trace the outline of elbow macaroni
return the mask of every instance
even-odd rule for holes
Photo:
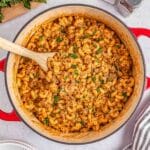
[[[132,93],[135,84],[132,72],[132,60],[128,50],[115,33],[109,28],[102,23],[95,20],[80,16],[71,16],[65,17],[65,16],[52,21],[48,21],[39,26],[28,42],[26,47],[34,51],[42,52],[57,51],[56,55],[48,60],[49,71],[45,73],[34,61],[21,57],[16,78],[18,88],[24,107],[34,114],[37,119],[46,126],[48,126],[58,131],[65,133],[95,131],[100,131],[106,124],[113,122],[114,119],[118,117]]]

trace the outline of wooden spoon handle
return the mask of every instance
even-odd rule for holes
[[[36,52],[31,51],[25,48],[11,42],[7,40],[0,37],[0,48],[1,48],[10,52],[12,52],[19,55],[33,59],[34,59],[37,54],[36,53]]]

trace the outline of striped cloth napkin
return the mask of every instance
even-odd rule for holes
[[[138,118],[139,118],[135,125],[132,137],[132,143],[131,143],[124,148],[123,150],[150,150],[150,105],[148,105],[140,114]]]

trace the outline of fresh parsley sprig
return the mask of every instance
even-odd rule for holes
[[[25,8],[30,9],[31,7],[31,1],[37,2],[46,3],[46,0],[0,0],[0,22],[3,22],[1,21],[5,18],[4,17],[1,10],[3,9],[1,8],[12,7],[10,6],[14,5],[18,3],[22,3],[23,4]]]

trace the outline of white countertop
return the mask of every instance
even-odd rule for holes
[[[131,138],[134,124],[135,124],[135,118],[142,108],[150,98],[149,90],[145,91],[145,92],[141,102],[133,116],[130,119],[124,126],[112,135],[108,137],[103,140],[93,143],[84,145],[67,145],[54,142],[46,139],[40,136],[34,132],[23,123],[21,122],[8,122],[0,120],[0,139],[16,139],[24,141],[34,145],[37,149],[42,150],[60,150],[58,149],[65,150],[120,150],[126,145],[131,142]],[[140,8],[137,9],[131,16],[127,18],[123,18],[112,6],[106,3],[101,0],[63,0],[48,0],[48,3],[42,5],[36,9],[32,10],[28,13],[24,15],[6,23],[0,25],[0,36],[10,40],[13,40],[16,35],[23,25],[34,16],[40,12],[49,8],[63,4],[75,3],[86,4],[96,6],[104,9],[112,13],[118,17],[130,27],[137,27],[150,28],[150,0],[144,0]],[[6,91],[5,87],[4,78],[4,74],[0,72],[0,109],[7,111],[5,112],[12,110]],[[150,76],[150,66],[148,70],[148,66],[150,63],[150,39],[145,36],[141,36],[138,40],[142,48],[146,62],[147,76]],[[0,58],[4,57],[6,56],[6,52],[0,50]]]

